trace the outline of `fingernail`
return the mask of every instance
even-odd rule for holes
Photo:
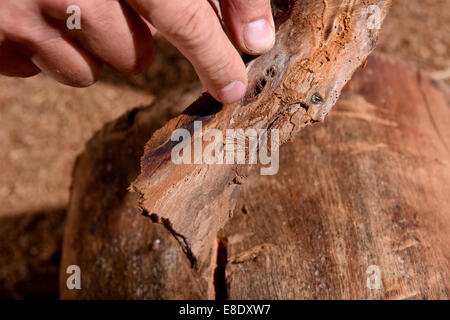
[[[240,81],[234,81],[222,88],[219,94],[219,98],[223,103],[228,104],[233,103],[239,100],[244,96],[246,88],[245,87],[244,83]]]
[[[274,30],[269,22],[265,19],[261,19],[248,23],[244,28],[244,32],[243,36],[244,44],[247,49],[252,52],[261,53],[265,52],[272,48],[275,41],[275,37]]]

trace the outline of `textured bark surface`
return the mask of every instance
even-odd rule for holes
[[[202,297],[200,290],[196,288],[190,264],[176,240],[163,226],[152,223],[147,217],[142,216],[139,208],[137,195],[128,191],[129,184],[140,172],[139,160],[145,143],[154,131],[183,110],[183,106],[193,101],[200,94],[201,86],[195,85],[183,91],[173,93],[149,107],[134,110],[107,125],[89,141],[83,154],[78,158],[74,169],[71,195],[65,229],[60,275],[60,297],[68,299],[194,299]],[[69,265],[78,265],[81,270],[82,290],[68,290],[66,284],[67,277],[66,270]]]
[[[312,122],[321,121],[338,99],[341,90],[356,69],[374,48],[377,40],[378,30],[367,28],[371,18],[369,7],[374,4],[380,9],[378,18],[382,21],[391,1],[339,0],[309,0],[295,1],[282,1],[275,13],[277,29],[277,40],[273,50],[250,62],[248,68],[250,90],[242,101],[232,105],[221,105],[207,95],[203,96],[178,117],[172,120],[154,134],[146,145],[141,164],[142,173],[131,186],[140,196],[140,206],[156,221],[162,224],[175,235],[200,278],[200,287],[208,291],[210,296],[214,294],[213,278],[216,261],[216,234],[226,223],[234,207],[241,183],[250,169],[246,166],[219,165],[211,166],[205,164],[185,165],[175,165],[171,160],[171,151],[176,142],[171,141],[172,132],[178,128],[185,128],[192,132],[194,121],[201,121],[205,130],[212,128],[221,130],[224,134],[226,129],[279,129],[281,144],[293,138],[297,132]]]
[[[448,87],[432,81],[417,70],[375,55],[369,58],[365,69],[359,70],[343,92],[341,98],[325,123],[310,127],[280,150],[280,172],[275,176],[260,176],[258,168],[254,168],[236,196],[236,205],[230,217],[216,236],[213,288],[212,292],[205,289],[202,278],[176,240],[177,234],[139,214],[137,194],[127,192],[129,182],[139,174],[139,158],[144,144],[154,129],[180,110],[176,108],[196,96],[199,90],[169,97],[148,108],[142,108],[108,125],[88,144],[86,152],[77,160],[66,229],[60,278],[61,298],[113,298],[168,299],[172,298],[287,299],[317,298],[322,299],[393,299],[448,298],[450,285],[450,209],[447,198],[450,193],[450,129],[446,123],[450,117],[450,91]],[[70,291],[65,286],[67,265],[78,264],[82,271],[82,289]],[[379,266],[381,273],[381,289],[372,291],[366,288],[369,265]]]
[[[280,171],[278,175],[262,177],[255,169],[243,187],[233,216],[217,237],[222,243],[218,256],[227,257],[226,264],[221,266],[222,291],[220,296],[236,299],[448,299],[450,291],[450,205],[448,199],[450,192],[450,126],[450,95],[447,87],[442,87],[417,71],[383,57],[369,57],[366,69],[357,72],[324,124],[306,129],[293,141],[280,149]],[[369,290],[365,284],[373,271],[366,272],[371,264],[380,267],[381,285],[380,290]]]

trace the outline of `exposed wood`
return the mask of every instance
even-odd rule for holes
[[[276,12],[277,42],[271,51],[249,63],[248,67],[250,91],[240,103],[222,106],[207,95],[203,96],[180,116],[172,120],[154,134],[146,145],[141,164],[142,172],[131,187],[140,194],[140,205],[156,221],[160,222],[175,235],[198,275],[201,289],[208,291],[210,298],[214,296],[213,276],[216,263],[216,234],[225,225],[233,208],[243,179],[247,174],[248,166],[217,165],[211,166],[205,164],[185,165],[175,165],[171,160],[171,152],[175,143],[170,138],[176,128],[186,128],[192,132],[194,121],[202,121],[204,131],[210,128],[221,130],[224,134],[227,129],[279,129],[281,144],[293,138],[297,132],[312,122],[322,121],[337,100],[341,90],[356,69],[373,49],[377,41],[378,29],[369,28],[370,6],[375,5],[379,8],[379,20],[383,20],[390,2],[381,0],[327,0],[321,1],[313,0],[283,1]]]

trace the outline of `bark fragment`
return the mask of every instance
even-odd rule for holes
[[[214,128],[224,132],[228,129],[279,129],[281,144],[293,138],[297,132],[309,124],[323,120],[337,100],[342,89],[358,66],[360,66],[374,48],[378,37],[378,30],[368,28],[369,6],[376,5],[380,10],[380,17],[382,21],[390,4],[389,0],[326,0],[322,1],[310,0],[290,1],[280,1],[280,7],[275,18],[277,29],[277,40],[273,49],[266,54],[253,60],[248,64],[249,88],[247,95],[241,102],[231,105],[221,105],[205,94],[178,117],[170,121],[154,134],[146,146],[141,162],[141,175],[132,183],[132,189],[140,194],[140,205],[149,212],[169,221],[174,231],[185,239],[185,252],[188,248],[195,258],[194,268],[201,276],[203,284],[211,292],[213,269],[216,262],[211,252],[218,232],[229,219],[229,211],[233,209],[241,184],[232,183],[238,175],[240,180],[247,175],[248,166],[218,165],[209,166],[204,164],[176,165],[171,161],[171,151],[175,143],[171,139],[172,132],[179,127],[192,131],[194,121],[202,121],[204,130]]]

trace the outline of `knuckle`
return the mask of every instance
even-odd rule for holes
[[[0,30],[4,37],[10,40],[20,43],[32,43],[37,29],[39,25],[39,21],[36,19],[34,10],[27,10],[22,6],[18,4],[14,4],[7,10],[0,10]]]

